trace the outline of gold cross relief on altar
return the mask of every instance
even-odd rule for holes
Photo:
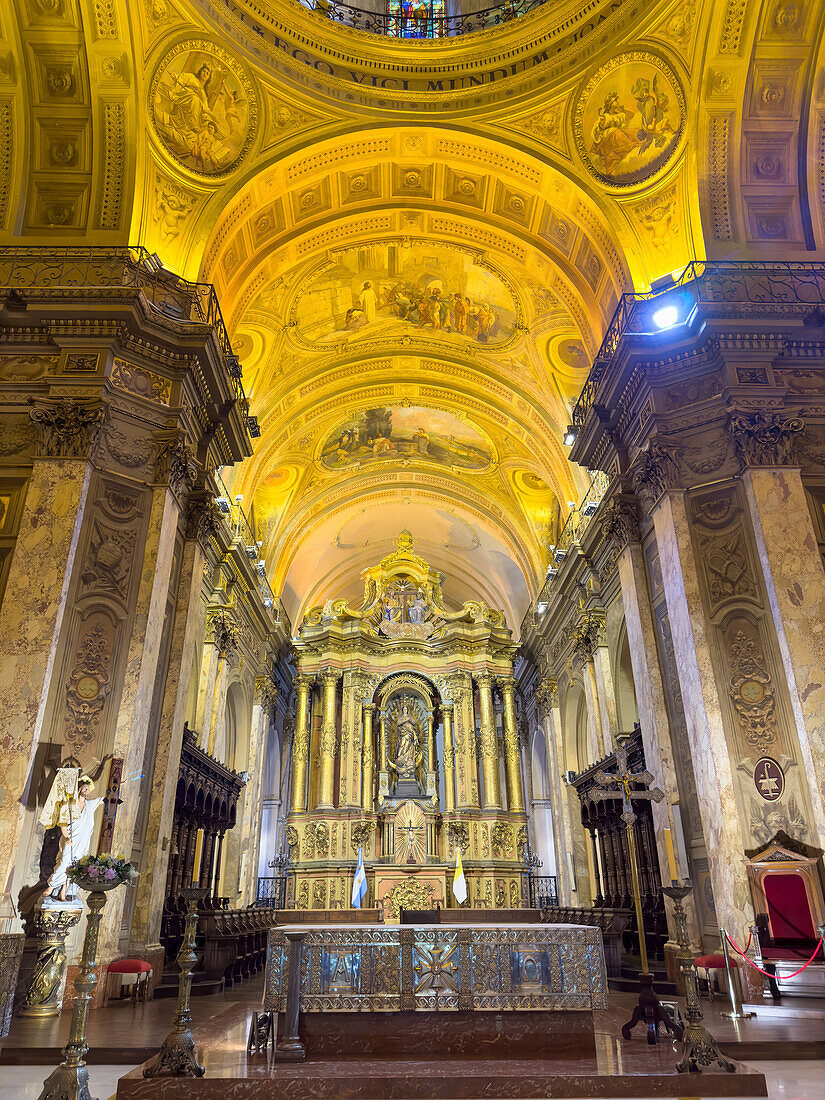
[[[415,946],[416,961],[413,967],[417,981],[415,989],[416,993],[433,991],[437,994],[445,992],[458,992],[458,982],[455,977],[458,971],[458,967],[455,961],[455,945],[440,945],[436,943],[430,948]]]

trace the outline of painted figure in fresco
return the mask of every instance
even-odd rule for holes
[[[454,327],[455,331],[465,335],[467,329],[467,322],[468,306],[461,294],[455,293],[453,297],[453,309]]]
[[[159,131],[173,152],[182,158],[191,158],[199,169],[208,173],[222,170],[230,163],[241,145],[244,122],[242,115],[243,101],[227,85],[227,71],[220,69],[215,70],[204,61],[195,72],[167,73],[158,86],[155,102],[155,118]]]
[[[627,128],[634,112],[622,106],[619,101],[619,92],[611,91],[606,97],[603,105],[599,110],[597,120],[592,131],[592,152],[602,163],[606,172],[611,173],[624,158],[638,146],[638,138]]]
[[[417,453],[423,455],[429,454],[429,437],[425,430],[421,427],[419,427],[413,437]]]
[[[371,281],[367,280],[363,285],[359,300],[359,305],[364,315],[367,324],[374,322],[376,318],[377,306],[377,296]]]
[[[639,153],[645,153],[652,143],[660,149],[675,132],[666,115],[669,105],[668,96],[658,88],[658,78],[654,76],[652,83],[644,77],[639,77],[632,86],[631,93],[636,100],[637,106],[641,121],[641,126],[637,135],[640,142]]]

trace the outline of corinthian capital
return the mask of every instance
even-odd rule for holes
[[[730,414],[726,428],[733,438],[738,457],[743,466],[764,467],[793,465],[795,461],[795,446],[797,438],[804,429],[804,421],[799,417],[789,417],[777,412],[737,412]]]
[[[41,454],[45,457],[86,457],[104,418],[103,409],[98,401],[82,401],[66,397],[36,398],[29,417],[39,433]]]

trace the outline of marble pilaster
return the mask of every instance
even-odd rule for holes
[[[582,679],[587,707],[590,760],[586,763],[591,763],[604,758],[608,751],[606,747],[605,736],[602,721],[602,713],[599,703],[594,665],[592,657],[587,657],[582,668]]]
[[[660,803],[651,803],[661,882],[668,885],[670,878],[664,829],[670,829],[681,880],[690,878],[690,868],[678,866],[680,856],[676,842],[677,833],[673,808],[680,798],[664,685],[660,671],[653,614],[647,584],[642,548],[638,542],[627,542],[619,557],[618,567],[637,706],[647,769],[654,775],[653,785],[664,791],[666,797]],[[686,901],[689,931],[695,939],[698,935],[694,898],[690,897]],[[672,916],[672,904],[666,905],[669,923]]]
[[[123,758],[123,774],[126,779],[140,774],[143,764],[152,704],[163,651],[161,643],[174,561],[175,542],[181,510],[173,493],[165,487],[153,491],[141,573],[112,748],[113,756]],[[112,956],[116,952],[125,901],[125,891],[114,891],[106,906],[100,928],[99,950],[101,960]],[[131,852],[138,810],[137,797],[130,799],[127,793],[116,817],[112,841],[113,852]]]
[[[664,493],[652,512],[666,601],[693,762],[718,920],[736,938],[747,938],[747,930],[755,919],[743,862],[745,842],[736,799],[733,773],[725,735],[722,706],[709,644],[709,637],[683,493]]]
[[[145,851],[155,855],[142,866],[131,930],[131,943],[137,949],[159,946],[159,941],[174,812],[183,729],[199,633],[202,577],[204,554],[198,540],[192,539],[184,543],[169,653],[169,663],[162,703],[144,847]]]
[[[825,792],[819,778],[825,775],[825,574],[800,472],[796,467],[756,468],[745,470],[743,481],[754,530],[756,544],[788,688],[804,773],[807,777],[818,847],[825,847]]]
[[[571,879],[568,854],[574,852],[570,808],[570,800],[567,795],[567,788],[562,782],[565,760],[558,689],[555,681],[543,681],[539,690],[538,709],[548,753],[548,768],[551,798],[554,804],[554,842],[556,849],[556,871],[560,905],[581,904],[575,884]]]
[[[618,722],[615,687],[607,645],[596,645],[589,662],[595,690],[595,699],[598,710],[600,727],[604,744],[605,755],[614,751],[618,729]]]
[[[250,904],[255,900],[256,886],[256,872],[260,839],[261,815],[259,811],[265,766],[265,753],[267,736],[272,718],[272,711],[274,704],[274,690],[268,677],[258,677],[256,681],[250,731],[248,761],[249,782],[244,793],[244,805],[246,810],[241,821],[241,854],[246,853],[246,872],[240,905]]]
[[[23,825],[23,802],[36,750],[42,736],[48,693],[58,645],[67,610],[68,585],[75,568],[81,527],[89,504],[90,468],[84,459],[36,460],[26,491],[19,536],[13,551],[0,617],[0,737],[5,761],[0,780],[0,893],[8,895]]]

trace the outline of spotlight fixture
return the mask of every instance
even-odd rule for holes
[[[677,324],[679,317],[678,309],[674,305],[669,305],[661,308],[653,314],[652,319],[655,325],[661,330],[672,327]]]
[[[258,550],[257,546],[253,545],[246,545],[246,551],[250,559],[254,561],[258,558]]]
[[[261,578],[264,579],[266,578],[266,564],[264,560],[259,560],[257,567],[258,573]]]
[[[563,441],[566,446],[571,446],[576,442],[577,434],[577,429],[570,425],[569,424],[564,434]]]
[[[593,516],[599,508],[600,501],[594,500],[591,499],[585,503],[583,509],[582,509],[584,516],[589,517]]]
[[[229,499],[224,496],[215,497],[215,503],[223,515],[228,515],[231,511],[231,505]]]

